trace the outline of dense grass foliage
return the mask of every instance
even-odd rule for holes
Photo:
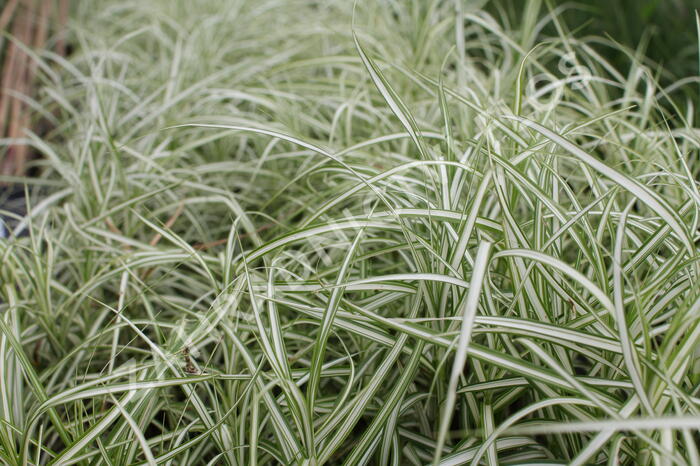
[[[641,59],[630,58],[623,69],[609,65],[591,42],[577,39],[542,2],[529,1],[517,27],[478,8],[487,2],[358,2],[336,0],[76,1],[72,24],[74,49],[70,59],[36,51],[43,87],[35,107],[37,116],[54,122],[51,134],[26,138],[43,155],[34,178],[25,180],[31,203],[8,240],[0,240],[0,461],[9,464],[561,464],[700,464],[697,448],[700,419],[699,155],[700,133],[693,118],[696,102],[684,101],[678,86],[663,89]]]

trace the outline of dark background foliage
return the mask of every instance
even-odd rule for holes
[[[654,74],[660,85],[665,88],[684,78],[692,78],[700,75],[700,65],[698,32],[695,12],[700,9],[700,0],[541,0],[540,17],[553,9],[564,9],[557,16],[561,25],[576,38],[587,40],[593,45],[597,52],[623,74],[628,73],[633,56],[642,61]],[[490,0],[485,7],[492,14],[516,29],[522,23],[527,9],[534,0]],[[673,98],[679,109],[685,114],[692,107],[695,120],[700,119],[700,83],[693,85],[684,85],[674,91]],[[548,36],[555,37],[560,35],[551,23],[542,32],[540,39]],[[659,105],[671,111],[671,104],[667,101],[661,101]],[[614,46],[608,42],[612,41],[623,47]]]
[[[589,0],[580,4],[586,10],[569,10],[563,15],[568,25],[581,27],[581,33],[588,35],[606,35],[626,46],[636,50],[640,46],[648,59],[660,65],[677,78],[698,74],[698,42],[695,18],[695,10],[700,8],[700,0]],[[614,61],[626,60],[620,53],[611,53],[610,58]]]
[[[541,14],[548,8],[567,6],[560,19],[576,37],[597,36],[607,37],[633,50],[639,49],[647,58],[648,64],[662,65],[665,70],[663,80],[667,81],[698,74],[698,41],[695,18],[695,10],[700,8],[700,0],[595,0],[573,1],[552,0],[543,2]],[[505,14],[512,25],[517,26],[528,2],[521,0],[493,0],[489,7],[494,14],[501,16]],[[629,58],[623,53],[608,47],[601,47],[601,53],[623,71],[629,64]],[[556,35],[554,27],[544,30],[545,34]]]

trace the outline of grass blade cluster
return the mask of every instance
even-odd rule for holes
[[[664,88],[631,50],[626,70],[611,66],[595,47],[608,39],[580,40],[570,34],[549,2],[530,1],[522,28],[480,9],[484,2],[358,2],[335,1],[149,0],[76,2],[72,22],[73,54],[67,59],[48,51],[36,51],[42,82],[37,104],[59,123],[46,136],[26,135],[42,157],[28,182],[28,210],[0,242],[0,462],[8,464],[602,464],[699,464],[700,348],[700,132],[693,118],[696,102],[684,101],[677,87]]]

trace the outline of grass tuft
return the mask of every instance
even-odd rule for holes
[[[50,133],[25,137],[43,159],[32,161],[35,177],[4,177],[0,181],[26,183],[28,208],[0,244],[0,462],[8,464],[657,464],[699,464],[700,390],[700,132],[694,119],[696,104],[677,91],[695,81],[662,87],[647,58],[628,54],[623,68],[606,60],[599,46],[618,47],[609,39],[576,37],[548,2],[529,1],[524,23],[511,26],[507,1],[497,14],[478,2],[362,2],[328,1],[98,1],[73,4],[69,59],[49,51],[35,51],[41,85],[36,105],[57,121]]]

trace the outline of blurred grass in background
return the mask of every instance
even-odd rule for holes
[[[520,25],[528,7],[532,8],[532,4],[542,3],[542,10],[559,9],[559,22],[578,38],[609,38],[628,49],[629,53],[638,52],[645,65],[659,73],[659,81],[662,86],[671,84],[682,78],[698,75],[698,36],[694,11],[700,8],[700,0],[588,0],[572,1],[558,0],[529,2],[520,0],[491,0],[486,8],[495,16],[509,22],[514,29]],[[616,47],[611,47],[598,40],[597,51],[622,73],[630,67],[629,55]],[[552,23],[542,29],[545,36],[558,36],[558,32]],[[684,88],[686,95],[697,100],[699,86]]]
[[[698,68],[697,51],[697,35],[694,11],[700,8],[700,0],[590,0],[572,1],[554,0],[545,3],[544,8],[564,8],[559,20],[568,26],[576,37],[591,36],[608,37],[633,50],[641,46],[641,52],[647,59],[663,66],[669,72],[679,77],[683,77],[697,74]],[[515,27],[529,3],[521,0],[495,0],[490,2],[490,10],[506,12]],[[608,49],[604,54],[618,64],[625,64],[624,56],[618,50]],[[544,32],[551,34],[556,33],[551,25]]]

